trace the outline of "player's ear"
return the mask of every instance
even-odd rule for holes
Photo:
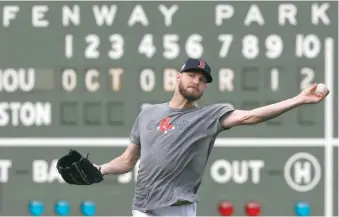
[[[176,78],[177,84],[181,79],[182,74],[181,73],[177,73],[176,76]]]

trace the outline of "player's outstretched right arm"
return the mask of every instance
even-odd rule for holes
[[[115,174],[123,174],[128,172],[132,170],[135,166],[140,156],[140,146],[132,143],[130,143],[127,147],[124,153],[118,157],[107,163],[103,164],[99,166],[102,174],[104,175]]]

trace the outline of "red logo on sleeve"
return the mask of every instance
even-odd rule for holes
[[[159,131],[165,134],[167,134],[168,130],[173,130],[174,128],[174,126],[172,125],[170,125],[170,118],[168,117],[164,117],[166,118],[163,118],[160,122],[158,127],[157,128]]]

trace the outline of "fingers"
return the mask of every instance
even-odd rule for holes
[[[317,83],[314,83],[310,88],[310,89],[312,92],[316,90],[317,88]]]
[[[325,94],[316,92],[314,93],[317,97],[324,98],[325,96]]]

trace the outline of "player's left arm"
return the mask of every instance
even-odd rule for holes
[[[260,123],[274,118],[279,116],[284,113],[294,108],[298,107],[302,105],[302,102],[296,98],[292,98],[277,103],[257,108],[250,110],[235,110],[221,120],[221,123],[224,128],[229,128],[234,127],[240,125],[251,125]]]
[[[228,115],[221,119],[221,125],[225,128],[229,128],[240,125],[251,125],[260,123],[277,117],[283,114],[288,111],[301,106],[305,104],[312,104],[317,103],[323,100],[328,94],[328,90],[325,92],[316,92],[317,84],[314,84],[313,86],[304,90],[298,95],[292,98],[281,101],[280,102],[261,107],[250,110],[235,110]]]

